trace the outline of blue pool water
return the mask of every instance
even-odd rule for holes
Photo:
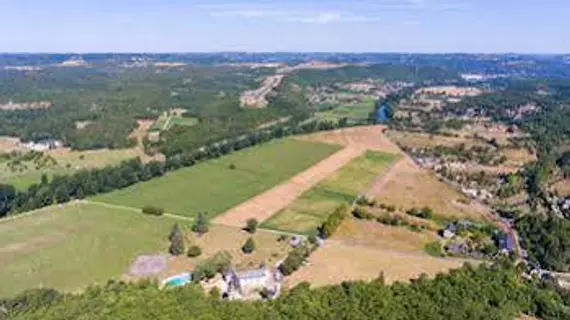
[[[190,282],[191,282],[191,277],[189,273],[185,273],[178,275],[174,276],[167,279],[163,282],[164,287],[171,287],[169,288],[176,287],[185,285]]]

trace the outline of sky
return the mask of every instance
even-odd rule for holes
[[[407,52],[440,53],[448,52],[493,53],[513,52],[524,53],[570,53],[570,1],[566,0],[285,0],[277,1],[243,0],[0,0],[0,52],[199,52],[232,51],[271,52],[281,51],[322,52]]]

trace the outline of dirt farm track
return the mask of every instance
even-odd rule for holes
[[[261,222],[268,219],[311,188],[331,174],[361,155],[367,150],[373,150],[399,154],[399,149],[382,134],[384,127],[380,126],[365,126],[314,134],[298,137],[301,139],[341,145],[345,146],[344,148],[310,168],[302,172],[285,182],[227,211],[214,219],[213,223],[231,226],[243,227],[247,219],[254,218]]]

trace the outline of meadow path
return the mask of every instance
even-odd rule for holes
[[[328,176],[364,153],[365,149],[352,146],[347,146],[334,154],[283,183],[266,191],[251,199],[244,202],[220,215],[212,220],[213,223],[231,226],[243,227],[247,219],[254,218],[261,222],[266,220],[286,206]]]

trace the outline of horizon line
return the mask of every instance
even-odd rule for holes
[[[435,52],[423,51],[263,51],[231,50],[227,51],[221,50],[214,50],[210,51],[59,51],[0,51],[0,55],[16,55],[21,54],[38,55],[42,54],[81,55],[104,54],[147,54],[151,55],[162,54],[352,54],[356,55],[373,54],[427,55],[536,55],[544,55],[559,56],[570,55],[570,52],[529,52],[519,51],[490,52],[446,51]]]

